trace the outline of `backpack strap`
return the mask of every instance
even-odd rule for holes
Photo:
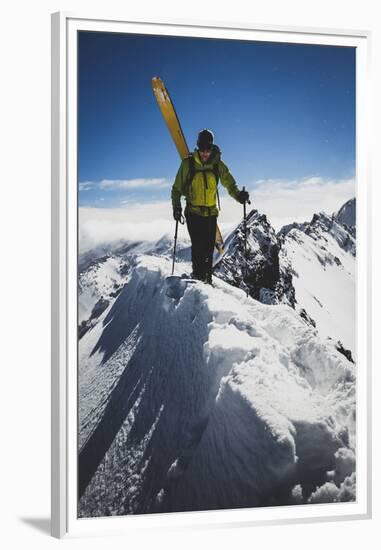
[[[189,160],[189,170],[186,178],[185,185],[185,195],[187,196],[190,187],[195,174],[195,161],[192,153],[187,157]]]
[[[213,166],[213,170],[216,180],[216,189],[218,205],[218,209],[221,210],[220,200],[218,186],[220,175],[219,177],[218,163],[217,163]]]
[[[213,167],[213,172],[215,176],[217,185],[218,185],[219,178],[219,174],[218,165],[217,162]]]

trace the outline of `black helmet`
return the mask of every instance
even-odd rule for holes
[[[205,129],[201,131],[198,133],[197,146],[201,151],[204,150],[209,150],[212,148],[214,141],[214,137],[213,133],[209,130]]]

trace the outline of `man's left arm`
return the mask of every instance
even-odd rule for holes
[[[225,163],[224,164],[221,160],[218,165],[220,177],[222,185],[226,188],[231,196],[241,204],[248,202],[250,203],[249,198],[249,194],[245,189],[239,190],[235,180]]]
[[[221,184],[226,188],[228,192],[234,199],[238,201],[239,194],[240,192],[238,188],[237,184],[233,176],[230,172],[227,166],[224,162],[220,160],[218,164],[219,176],[220,176]]]

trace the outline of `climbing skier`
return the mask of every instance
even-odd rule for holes
[[[217,205],[218,192],[217,187],[219,178],[223,185],[234,199],[243,204],[249,200],[249,195],[247,191],[238,189],[236,182],[225,163],[221,159],[221,152],[218,146],[214,144],[214,135],[210,130],[204,129],[198,134],[197,147],[188,157],[182,160],[173,185],[171,194],[174,218],[178,223],[182,218],[181,196],[185,196],[186,204],[184,213],[192,245],[192,259],[193,277],[211,284],[212,280],[212,262],[216,231],[216,226],[219,209]]]

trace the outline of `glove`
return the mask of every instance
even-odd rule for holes
[[[239,202],[242,204],[249,201],[249,194],[246,190],[243,190],[239,191],[237,199],[238,199],[238,203]]]
[[[180,221],[181,223],[182,215],[182,209],[179,205],[178,207],[174,207],[173,212],[173,216],[176,221]]]

